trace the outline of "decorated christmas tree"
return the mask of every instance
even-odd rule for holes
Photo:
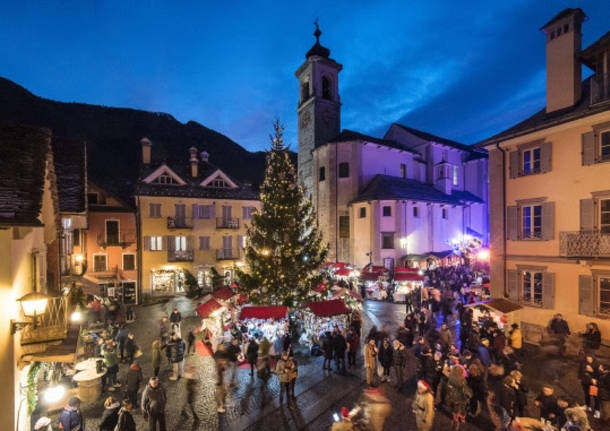
[[[323,243],[321,234],[317,226],[316,216],[310,200],[305,197],[303,189],[298,183],[296,171],[283,140],[283,128],[277,120],[274,125],[274,134],[271,138],[271,148],[267,156],[265,178],[260,190],[262,209],[254,214],[247,232],[248,238],[245,256],[247,271],[239,273],[241,291],[248,296],[249,301],[256,304],[298,306],[305,303],[310,299],[311,287],[317,285],[322,278],[318,270],[327,255],[327,246]]]

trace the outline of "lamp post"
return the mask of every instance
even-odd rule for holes
[[[31,324],[35,329],[37,321],[37,317],[41,315],[45,312],[49,297],[47,295],[37,292],[33,292],[25,295],[17,300],[21,305],[24,317],[32,319],[29,321],[20,322],[20,321],[11,320],[11,333],[15,334],[17,330],[22,330],[25,326]]]

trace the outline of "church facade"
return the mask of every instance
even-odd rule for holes
[[[319,43],[320,31],[315,29],[316,42],[306,55],[306,61],[295,71],[299,84],[298,123],[298,158],[299,178],[317,210],[319,225],[329,246],[329,260],[350,262],[361,267],[371,263],[391,268],[402,264],[411,256],[450,250],[452,242],[467,235],[477,236],[488,243],[488,167],[487,152],[398,124],[392,124],[381,139],[349,130],[341,130],[340,121],[341,107],[338,78],[342,65],[330,58],[330,50]]]

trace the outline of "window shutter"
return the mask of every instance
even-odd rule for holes
[[[238,248],[241,248],[239,249],[245,248],[244,245],[244,240],[243,242],[244,237],[243,235],[239,235],[237,236]]]
[[[592,231],[595,229],[594,222],[595,216],[594,199],[580,199],[580,231]]]
[[[548,272],[544,272],[542,276],[542,308],[547,309],[554,309],[555,291],[555,274]]]
[[[509,160],[510,178],[516,178],[519,176],[520,168],[520,160],[519,151],[513,151],[509,153]]]
[[[215,204],[211,204],[213,205],[210,205],[210,218],[214,218],[216,217],[215,214]]]
[[[193,241],[193,237],[192,235],[188,235],[186,238],[186,249],[189,250],[193,250],[194,246]]]
[[[197,218],[198,218],[199,214],[198,213],[198,206],[197,204],[193,204],[192,207],[192,216],[193,220]]]
[[[519,271],[515,270],[507,270],[507,283],[508,295],[509,299],[515,302],[519,302]]]
[[[175,237],[173,236],[165,236],[165,244],[168,251],[175,251]]]
[[[593,316],[595,312],[594,296],[593,287],[594,289],[593,277],[588,275],[579,275],[579,314],[581,314],[589,316]]]
[[[546,202],[542,204],[542,240],[552,240],[554,237],[554,202]]]
[[[150,249],[150,243],[151,241],[150,236],[144,236],[143,239],[143,248],[145,251],[149,251]]]
[[[519,230],[518,221],[518,206],[508,206],[507,209],[507,230],[508,240],[514,241],[518,240],[518,234]]]
[[[595,138],[593,132],[589,132],[581,135],[582,157],[582,165],[591,165],[595,163]]]
[[[550,172],[552,169],[552,142],[543,142],[540,147],[541,149],[541,173]]]

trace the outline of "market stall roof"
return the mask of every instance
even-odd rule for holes
[[[338,269],[344,268],[351,265],[347,262],[336,262],[332,264],[332,266]]]
[[[398,272],[400,273],[395,273],[394,277],[394,281],[421,281],[425,280],[423,276],[416,273]]]
[[[240,294],[238,299],[237,301],[238,305],[241,305],[247,302],[248,302],[248,296],[244,295],[245,294]]]
[[[348,269],[344,267],[339,269],[335,272],[335,275],[342,276],[348,276],[351,274],[351,270]]]
[[[395,273],[416,273],[420,270],[418,268],[406,267],[398,267],[394,268],[394,270]]]
[[[309,308],[316,316],[320,317],[324,317],[343,314],[348,314],[352,312],[345,304],[342,300],[338,299],[333,299],[333,300],[313,302],[308,304],[307,308]]]
[[[342,289],[336,291],[333,295],[333,299],[336,299],[342,296],[348,295],[359,301],[363,301],[363,300],[362,296],[358,292],[345,288],[340,288]]]
[[[285,318],[288,312],[288,306],[247,306],[242,308],[240,315],[241,320],[249,318],[264,319],[280,319]]]
[[[379,273],[381,272],[373,272],[363,271],[362,273],[361,271],[360,277],[361,279],[371,281],[377,281],[377,280],[381,274]]]
[[[522,306],[506,299],[502,298],[495,298],[491,300],[486,302],[481,302],[465,305],[471,307],[481,306],[485,306],[493,309],[505,314],[524,308]]]
[[[328,285],[325,283],[321,283],[312,289],[312,290],[318,293],[322,293],[327,290]]]
[[[212,292],[212,296],[213,296],[218,299],[225,300],[227,300],[238,294],[233,290],[227,286],[223,286],[223,287],[216,290]]]
[[[197,314],[202,318],[207,318],[214,312],[224,307],[220,303],[212,298],[206,302],[196,308]]]

